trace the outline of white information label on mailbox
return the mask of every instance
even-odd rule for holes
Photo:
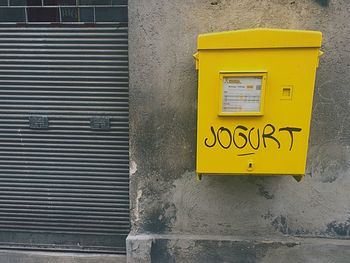
[[[239,76],[235,77],[231,76],[226,76],[228,77],[223,77],[223,82],[222,113],[247,112],[258,112],[260,111],[262,83],[262,76]]]

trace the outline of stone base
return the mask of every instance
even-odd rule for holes
[[[144,263],[148,262],[157,263],[169,263],[173,262],[200,263],[232,262],[243,263],[249,262],[277,263],[281,262],[286,263],[303,263],[307,262],[324,263],[334,262],[341,263],[348,263],[350,258],[350,240],[344,240],[317,238],[269,238],[263,239],[254,237],[250,240],[241,238],[221,236],[171,235],[129,235],[127,239],[127,263]]]

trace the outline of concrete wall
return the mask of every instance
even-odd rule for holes
[[[312,262],[313,257],[318,262],[349,262],[338,251],[350,246],[350,104],[350,22],[349,18],[350,2],[346,0],[330,1],[298,0],[193,0],[179,1],[157,0],[129,0],[130,38],[130,63],[131,199],[132,231],[128,240],[129,258],[132,262],[174,262],[282,262],[273,258],[285,253],[286,262],[297,262],[297,255],[303,254],[307,262]],[[322,49],[325,53],[321,60],[317,75],[311,129],[307,173],[303,182],[298,183],[291,177],[228,177],[224,176],[206,177],[200,182],[195,181],[195,159],[197,75],[192,55],[196,50],[196,36],[201,33],[250,28],[265,27],[316,30],[322,31],[324,36]],[[225,258],[215,257],[217,261],[201,261],[195,254],[209,255],[214,248],[216,252],[220,245]],[[283,253],[260,253],[259,246],[268,243],[274,248],[283,246]],[[253,257],[246,256],[238,251],[245,251]],[[317,238],[328,238],[319,244]],[[328,257],[320,252],[326,249]],[[226,242],[238,242],[236,246]],[[339,246],[337,239],[343,240]]]

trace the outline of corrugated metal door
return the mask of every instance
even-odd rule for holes
[[[42,25],[20,26],[0,25],[0,247],[18,247],[32,249],[41,249],[125,253],[125,239],[129,231],[128,162],[128,78],[127,27],[120,25],[96,25],[92,26],[76,25]]]

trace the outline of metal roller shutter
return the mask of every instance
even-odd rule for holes
[[[0,247],[4,248],[19,247],[28,249],[125,253],[125,239],[129,231],[129,195],[128,114],[128,27],[121,24],[107,25],[39,25],[26,26],[0,25]]]

